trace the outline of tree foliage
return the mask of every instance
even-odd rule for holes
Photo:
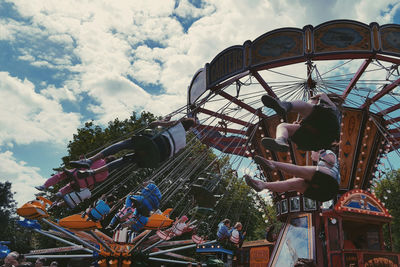
[[[393,245],[393,249],[396,251],[400,251],[400,209],[399,205],[400,201],[400,170],[396,170],[388,173],[387,174],[386,178],[379,180],[375,188],[375,192],[377,196],[381,201],[385,203],[385,207],[389,210],[389,213],[393,216],[393,220],[391,224],[391,229]],[[385,225],[384,229],[385,243],[390,245],[389,230]]]
[[[7,181],[5,182],[0,182],[0,241],[10,241],[12,244],[8,245],[10,249],[22,252],[27,252],[30,248],[30,241],[31,233],[22,228],[18,226],[17,222],[18,218],[16,215],[16,203],[14,199],[14,193],[11,189],[11,183]]]

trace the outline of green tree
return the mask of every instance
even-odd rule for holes
[[[391,229],[393,245],[393,249],[396,251],[400,251],[400,209],[399,205],[400,201],[400,170],[396,170],[388,173],[384,179],[378,180],[375,189],[375,194],[381,201],[385,203],[385,206],[393,217],[393,220],[391,224]],[[387,226],[384,226],[384,235],[386,244],[390,244],[389,233]]]
[[[7,181],[5,182],[0,182],[0,241],[9,241],[12,243],[9,245],[9,249],[21,252],[25,252],[29,251],[30,247],[30,241],[31,233],[25,229],[21,228],[17,223],[18,218],[16,214],[16,203],[14,199],[14,193],[11,189],[11,183]]]
[[[0,231],[0,240],[7,240],[10,238],[9,234],[12,224],[9,223],[13,220],[14,220],[16,204],[13,198],[14,193],[11,190],[11,183],[7,181],[8,182],[1,183],[0,181],[0,229],[2,229],[2,231]]]

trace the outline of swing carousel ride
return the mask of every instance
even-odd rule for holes
[[[240,175],[243,169],[262,180],[269,181],[285,180],[292,177],[278,171],[267,171],[253,162],[252,158],[257,155],[269,159],[301,165],[312,165],[309,152],[297,150],[296,144],[291,142],[289,152],[275,152],[264,149],[260,142],[263,137],[275,137],[275,129],[282,120],[291,123],[300,119],[298,114],[290,113],[283,120],[270,109],[264,108],[260,97],[267,94],[285,101],[296,100],[307,100],[314,95],[322,92],[340,94],[345,100],[341,121],[341,133],[338,154],[340,165],[340,192],[332,201],[321,203],[292,192],[271,195],[278,218],[283,224],[272,251],[261,260],[271,266],[292,266],[300,258],[312,260],[316,266],[399,266],[400,254],[385,250],[382,226],[390,223],[392,218],[381,200],[376,197],[373,190],[375,182],[383,177],[388,170],[398,168],[399,160],[399,146],[400,98],[397,87],[400,82],[400,26],[391,24],[381,26],[376,23],[367,24],[348,20],[335,20],[315,26],[308,25],[303,28],[282,28],[268,32],[251,41],[225,49],[195,74],[188,89],[188,104],[172,114],[195,117],[199,124],[192,130],[195,137],[187,142],[186,149],[157,168],[151,177],[163,194],[162,203],[166,203],[176,192],[193,193],[196,205],[190,203],[180,216],[191,213],[192,217],[188,222],[192,229],[208,223],[213,212],[221,212],[217,207],[225,198],[229,190],[217,201],[213,193],[221,173],[211,174],[205,179],[188,184],[186,179],[193,174],[211,172],[212,164],[204,170],[197,170],[206,154],[192,157],[196,139],[214,149],[218,157],[227,157]],[[80,215],[55,221],[50,220],[46,205],[51,204],[46,198],[39,198],[18,209],[18,214],[25,217],[25,227],[69,245],[65,247],[32,251],[31,255],[82,250],[90,253],[69,256],[98,258],[100,266],[129,266],[137,263],[144,254],[149,260],[176,263],[194,262],[194,259],[173,253],[181,249],[215,243],[205,239],[206,234],[193,233],[193,240],[171,241],[176,235],[169,235],[167,229],[174,225],[169,216],[171,209],[167,209],[151,218],[143,231],[132,237],[119,240],[109,237],[100,230],[101,224],[83,220]],[[131,165],[110,175],[105,183],[112,183],[121,172],[130,172],[139,166]],[[155,257],[162,254],[180,259],[176,260]],[[243,266],[245,260],[238,255],[237,266]],[[47,224],[52,230],[42,230],[41,224]],[[96,195],[96,187],[92,192],[92,197]],[[162,249],[168,246],[175,247],[170,249]]]

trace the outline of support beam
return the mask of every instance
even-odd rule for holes
[[[202,125],[196,125],[196,129],[197,127],[200,131],[201,130],[205,129],[206,131],[213,130],[221,132],[224,132],[238,134],[245,136],[246,136],[246,131],[235,129],[219,127],[210,126]]]
[[[198,245],[196,244],[191,244],[193,245],[181,246],[183,247],[174,248],[166,250],[150,253],[149,256],[153,256],[166,253],[169,252],[171,252],[185,249],[195,247]],[[214,240],[212,241],[210,241],[202,244],[202,245],[206,245],[215,243],[218,241]]]
[[[345,99],[356,84],[372,60],[371,58],[367,59],[366,59],[360,67],[346,88],[342,95],[343,98]]]
[[[223,91],[219,91],[218,94],[234,103],[250,112],[263,118],[267,118],[267,116],[262,113],[259,109],[256,109],[247,104],[240,100],[235,97],[234,97]]]
[[[381,91],[370,99],[370,101],[367,101],[359,108],[363,109],[368,106],[372,103],[375,102],[391,91],[395,88],[400,84],[400,78],[398,79],[389,85],[385,86]]]
[[[189,239],[187,240],[181,240],[171,241],[167,241],[159,245],[158,247],[176,246],[179,245],[185,245],[194,243],[193,240]]]
[[[129,254],[130,253],[135,249],[142,243],[143,243],[146,238],[151,234],[152,230],[150,230],[137,242],[136,242],[133,248],[129,250]]]
[[[399,58],[396,58],[383,55],[378,54],[374,57],[378,60],[380,60],[393,63],[399,65],[400,63],[400,62]]]
[[[267,93],[271,96],[276,98],[277,97],[276,95],[271,88],[265,81],[257,71],[253,71],[252,74],[263,87]]]
[[[179,264],[183,264],[188,265],[190,263],[194,266],[195,266],[198,264],[194,262],[180,261],[176,260],[166,259],[159,258],[149,257],[149,260],[164,262],[169,263]]]
[[[74,246],[62,247],[52,248],[42,249],[32,250],[27,254],[25,255],[34,255],[43,254],[58,253],[62,252],[63,253],[67,252],[83,250],[85,249],[83,246],[79,245],[78,246]],[[90,252],[92,251],[87,251]]]
[[[99,237],[92,231],[89,231],[89,234],[94,238],[107,250],[109,251],[107,252],[113,253],[113,250]]]
[[[312,78],[312,72],[313,68],[312,67],[312,63],[311,61],[307,61],[306,66],[307,64],[307,85],[311,98],[314,94],[314,90],[313,89],[315,88],[315,84]]]
[[[79,258],[94,258],[94,256],[90,254],[77,254],[73,255],[24,255],[26,259],[44,258]]]
[[[58,230],[75,240],[87,247],[99,253],[101,252],[99,249],[85,241],[61,227],[43,218],[40,220],[42,221],[49,225],[49,226]]]
[[[47,233],[37,229],[32,229],[36,232],[43,235],[58,241],[64,243],[68,245],[74,246],[78,246],[78,245],[74,243],[64,239],[60,237],[55,236],[49,233]],[[87,252],[91,252],[93,251],[86,248],[83,248],[81,249]]]
[[[242,120],[236,119],[232,117],[215,112],[207,109],[201,108],[200,109],[199,107],[198,112],[206,113],[205,114],[219,118],[235,123],[239,124],[247,127],[254,126],[248,122],[246,122]]]
[[[218,85],[214,86],[211,90],[211,91],[215,91],[230,85],[241,78],[245,77],[245,76],[249,75],[250,72],[248,71],[246,71],[242,73],[237,75],[230,79]]]
[[[381,115],[385,115],[396,110],[400,109],[400,104],[396,104],[396,105],[390,107],[376,114]]]
[[[160,240],[158,241],[146,248],[141,251],[144,252],[153,248],[154,247],[155,247],[165,241],[166,240]]]
[[[400,117],[396,117],[396,118],[389,119],[385,121],[385,125],[389,125],[400,121]]]

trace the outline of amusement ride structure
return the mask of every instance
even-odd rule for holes
[[[264,149],[260,142],[263,137],[275,137],[275,129],[281,121],[294,122],[300,119],[298,114],[290,113],[283,119],[262,105],[261,96],[267,94],[285,101],[296,100],[307,100],[314,95],[322,92],[340,94],[345,100],[341,120],[341,131],[338,155],[340,166],[340,193],[330,202],[321,203],[294,192],[271,195],[278,217],[284,224],[268,257],[269,266],[292,266],[300,258],[312,260],[316,266],[399,266],[400,254],[385,250],[382,227],[393,219],[382,202],[376,197],[373,190],[374,182],[383,177],[387,168],[394,169],[399,161],[400,131],[400,98],[397,87],[400,82],[400,26],[391,24],[381,26],[376,23],[366,24],[348,20],[335,20],[315,26],[308,25],[303,28],[283,28],[268,32],[251,41],[225,49],[195,74],[188,89],[187,105],[173,113],[173,117],[183,114],[198,120],[193,140],[188,140],[185,150],[156,169],[151,178],[160,188],[163,194],[163,202],[178,191],[193,192],[198,204],[192,214],[202,214],[192,218],[189,223],[196,226],[206,221],[209,215],[218,210],[218,203],[212,193],[222,173],[214,173],[214,179],[188,184],[186,178],[193,174],[210,172],[212,165],[204,170],[197,169],[203,159],[201,155],[191,159],[196,139],[215,149],[218,157],[230,157],[231,164],[238,170],[247,168],[249,173],[265,181],[285,180],[292,177],[278,171],[268,171],[252,162],[252,158],[257,155],[273,160],[301,165],[312,165],[310,152],[298,150],[295,144],[291,142],[289,152],[275,152]],[[130,266],[146,251],[150,260],[176,263],[187,263],[195,260],[172,252],[185,248],[214,243],[206,240],[203,235],[193,234],[192,240],[170,241],[174,236],[159,234],[174,224],[168,215],[172,211],[167,209],[160,214],[154,214],[145,230],[129,241],[119,242],[101,232],[99,223],[83,220],[80,215],[53,221],[47,219],[46,203],[51,204],[47,199],[39,198],[19,208],[18,214],[26,218],[25,225],[35,231],[69,245],[69,247],[58,248],[60,252],[78,250],[89,252],[76,257],[91,257],[98,254],[100,266]],[[180,260],[160,259],[156,255],[169,255]],[[47,252],[57,251],[49,249],[33,252],[42,256]],[[43,231],[40,224],[48,224],[52,230]],[[162,249],[168,245],[175,247],[171,249]],[[188,206],[186,213],[193,207]]]

